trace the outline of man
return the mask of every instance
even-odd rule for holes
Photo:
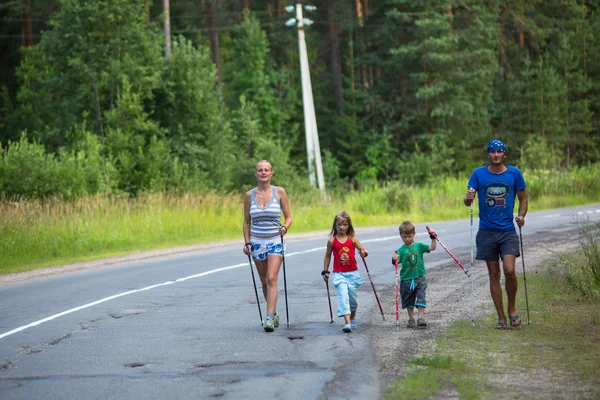
[[[515,197],[519,199],[518,215],[514,218],[519,228],[523,227],[528,204],[525,181],[521,172],[518,168],[503,164],[506,157],[506,147],[504,143],[498,140],[490,140],[487,149],[489,165],[477,168],[473,172],[468,183],[468,188],[464,200],[466,206],[470,205],[478,192],[479,217],[480,221],[476,238],[477,254],[476,260],[485,260],[488,268],[491,295],[498,315],[497,329],[507,329],[507,315],[504,313],[502,291],[500,280],[501,275],[499,258],[501,258],[505,279],[505,286],[508,302],[507,313],[512,327],[519,327],[522,322],[518,314],[515,303],[517,288],[517,279],[515,273],[515,265],[516,257],[520,256],[519,241],[513,222],[513,213]]]

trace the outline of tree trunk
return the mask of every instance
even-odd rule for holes
[[[217,85],[220,89],[221,85],[221,74],[220,55],[219,38],[218,31],[216,25],[216,20],[217,0],[212,0],[210,6],[209,14],[210,24],[210,28],[211,48],[212,58],[216,68],[217,72]]]
[[[19,18],[20,18],[21,26],[20,47],[26,47],[26,33],[25,18],[22,14]]]
[[[544,93],[543,88],[540,88],[540,101],[541,111],[542,113],[540,121],[542,126],[541,129],[541,136],[544,137],[545,135],[545,119],[544,100]]]
[[[164,26],[165,48],[165,57],[169,57],[171,53],[172,41],[171,43],[170,20],[170,9],[169,0],[163,0],[164,16]]]
[[[26,0],[26,6],[27,12],[26,16],[27,36],[27,41],[26,39],[27,46],[33,46],[33,38],[32,17],[31,2],[30,0]]]
[[[362,5],[360,0],[354,0],[355,10],[355,11],[359,26],[361,27],[364,25],[364,21],[362,9]]]
[[[338,115],[341,115],[343,111],[343,86],[340,50],[339,35],[338,37],[337,25],[334,14],[334,0],[329,0],[329,4],[328,11],[330,27],[329,32],[331,48],[331,65],[333,77],[334,91],[334,95],[336,103],[336,111]]]
[[[151,20],[150,15],[150,11],[151,3],[149,7],[148,2],[149,4],[150,0],[144,0],[144,7],[146,11],[146,18],[145,20],[146,24],[149,24]]]

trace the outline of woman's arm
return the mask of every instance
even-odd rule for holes
[[[251,191],[247,191],[244,196],[244,210],[243,229],[244,243],[250,243],[250,222],[251,224],[250,211]],[[244,249],[247,247],[244,245]]]
[[[279,232],[282,234],[287,233],[292,224],[292,219],[291,212],[287,195],[286,190],[281,187],[277,187],[277,193],[281,206],[284,218],[284,222],[282,225],[285,232]]]

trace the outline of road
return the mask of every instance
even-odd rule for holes
[[[286,269],[290,327],[286,327],[283,274],[279,274],[280,298],[278,304],[282,325],[273,333],[265,333],[261,326],[248,262],[241,250],[242,244],[124,264],[18,281],[0,281],[0,399],[128,399],[159,398],[182,399],[194,398],[249,399],[275,398],[288,399],[375,399],[381,396],[380,368],[376,364],[370,335],[366,334],[373,318],[381,318],[364,266],[359,262],[365,282],[359,293],[358,329],[349,334],[341,332],[342,318],[330,324],[325,285],[320,276],[327,236],[323,232],[313,235],[290,235],[287,242]],[[401,244],[396,227],[357,229],[357,236],[369,251],[368,267],[378,291],[394,286],[394,270],[390,264],[391,253]],[[528,239],[575,234],[579,219],[585,216],[592,221],[600,221],[600,205],[529,213],[523,233],[526,253]],[[443,243],[468,267],[470,244],[469,220],[443,222],[431,222]],[[447,253],[441,249],[427,256],[426,265],[430,269],[453,263]],[[424,224],[417,224],[417,240],[428,242]],[[386,318],[392,326],[394,310],[384,303]],[[332,303],[335,315],[335,290],[332,286]],[[263,317],[266,306],[261,296]]]

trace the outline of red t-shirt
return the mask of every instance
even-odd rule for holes
[[[355,247],[353,241],[349,236],[344,243],[340,243],[334,235],[332,244],[333,264],[333,272],[347,272],[354,271],[358,270],[358,268],[355,256]]]

